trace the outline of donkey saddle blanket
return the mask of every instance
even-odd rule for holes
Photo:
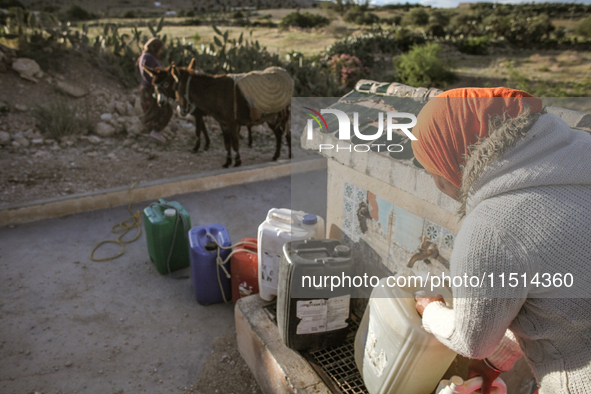
[[[252,71],[248,73],[238,74],[230,74],[251,108],[263,114],[269,114],[279,112],[289,105],[293,94],[294,82],[290,75],[283,68],[277,67],[270,67],[262,71]]]

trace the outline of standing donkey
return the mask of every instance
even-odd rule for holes
[[[178,104],[178,109],[181,116],[191,113],[197,109],[215,118],[220,124],[223,134],[225,147],[227,152],[226,161],[223,167],[228,168],[232,163],[231,149],[235,151],[234,164],[235,168],[241,165],[239,150],[239,132],[240,126],[252,126],[266,122],[272,130],[276,138],[276,149],[272,160],[277,160],[280,154],[282,137],[285,132],[290,159],[292,155],[291,148],[291,135],[288,125],[290,110],[290,103],[277,112],[266,114],[261,114],[249,105],[248,99],[244,96],[231,75],[212,75],[194,71],[194,58],[189,67],[177,67],[171,64],[169,72],[175,82],[174,87]]]

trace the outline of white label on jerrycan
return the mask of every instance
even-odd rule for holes
[[[266,220],[259,226],[258,233],[259,288],[259,294],[262,299],[270,301],[276,296],[277,291],[280,261],[284,244],[293,240],[303,240],[311,238],[324,238],[324,222],[322,218],[316,215],[317,223],[313,225],[307,225],[303,223],[303,218],[306,213],[301,211],[294,211],[284,208],[274,208],[268,211]]]
[[[331,298],[327,300],[323,299],[303,301],[297,301],[296,306],[297,306],[296,315],[300,320],[296,330],[296,334],[310,334],[331,331],[347,327],[346,320],[349,316],[350,295]]]

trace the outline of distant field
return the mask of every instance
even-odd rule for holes
[[[298,51],[308,56],[318,54],[337,39],[349,34],[353,34],[360,29],[357,26],[343,22],[341,17],[333,13],[316,9],[307,9],[302,12],[321,13],[330,17],[332,21],[329,26],[321,29],[297,29],[281,30],[277,28],[222,26],[218,28],[223,32],[229,29],[231,37],[237,38],[243,32],[245,38],[249,38],[252,30],[252,39],[259,41],[260,45],[266,47],[270,52],[284,55],[293,51]],[[172,26],[168,25],[163,28],[161,35],[167,34],[168,39],[183,39],[187,42],[192,42],[197,45],[212,43],[215,34],[211,26]],[[99,26],[108,23],[116,23],[126,26],[130,26],[136,23],[142,24],[148,21],[155,21],[155,19],[132,19],[106,18],[98,21]],[[273,10],[262,10],[257,13],[261,16],[270,14],[272,21],[278,24],[284,16],[297,10],[293,9],[277,9]],[[88,30],[91,38],[102,33],[102,27],[92,27]],[[177,25],[187,18],[165,18],[166,22]],[[122,27],[120,33],[131,33],[131,27]],[[143,34],[151,36],[147,27],[139,27]],[[195,41],[195,34],[198,34],[199,39]],[[255,21],[256,16],[250,18]]]

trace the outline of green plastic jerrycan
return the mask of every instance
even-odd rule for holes
[[[190,264],[189,251],[188,230],[192,227],[189,213],[177,202],[166,202],[163,198],[156,203],[152,204],[144,209],[144,225],[149,255],[151,260],[155,263],[157,269],[160,274],[165,274],[188,267]],[[176,224],[176,235],[175,232],[175,222]],[[174,236],[174,245],[172,245],[173,241]],[[170,254],[170,261],[168,261]]]

